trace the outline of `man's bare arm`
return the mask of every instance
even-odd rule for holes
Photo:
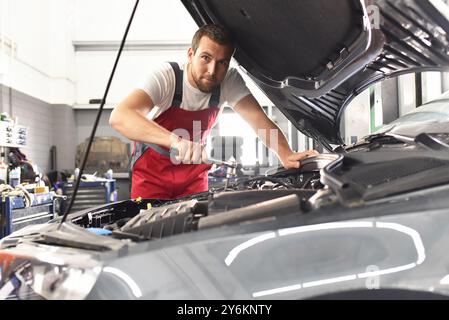
[[[270,120],[254,97],[250,94],[239,101],[233,109],[249,124],[266,146],[273,150],[278,156],[285,168],[298,168],[300,165],[300,160],[307,157],[317,155],[317,151],[311,150],[296,153],[292,151],[284,134],[274,122]],[[270,135],[271,130],[277,130],[277,135]],[[275,137],[277,137],[277,140],[272,141]]]
[[[142,90],[137,89],[130,94],[117,106],[113,110],[109,119],[109,123],[112,127],[130,140],[156,144],[169,148],[171,144],[171,132],[167,130],[153,121],[146,118],[146,116],[154,106],[153,102],[150,96]]]
[[[109,123],[112,127],[130,140],[156,144],[168,148],[175,148],[178,153],[177,159],[181,162],[187,164],[198,164],[207,161],[207,155],[203,147],[199,144],[185,139],[181,139],[177,136],[155,122],[146,118],[146,116],[154,106],[154,104],[150,96],[142,90],[137,89],[122,101],[119,105],[115,107],[109,119]]]

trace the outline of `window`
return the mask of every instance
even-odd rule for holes
[[[249,125],[237,114],[233,112],[226,112],[221,115],[219,123],[219,136],[237,136],[243,138],[242,152],[242,156],[241,160],[243,165],[254,165],[257,159],[256,154],[256,146],[257,136]]]

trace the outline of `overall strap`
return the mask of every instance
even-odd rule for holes
[[[175,74],[175,91],[173,99],[171,106],[174,107],[180,107],[182,101],[183,91],[183,72],[179,67],[178,63],[174,62],[169,62]],[[218,86],[213,89],[209,103],[209,107],[214,108],[219,106],[220,95],[221,93],[220,86]]]
[[[169,62],[175,74],[175,91],[173,99],[171,106],[179,108],[181,104],[182,100],[183,92],[183,72],[180,68],[177,62]]]
[[[152,149],[158,153],[167,157],[170,157],[170,152],[164,149],[160,146],[155,144],[147,144],[140,142],[136,142],[134,151],[132,155],[130,165],[131,169],[132,169],[139,158],[140,158],[146,153],[148,149]]]

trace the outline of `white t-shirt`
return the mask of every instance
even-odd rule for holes
[[[152,99],[154,107],[146,117],[151,120],[156,118],[171,106],[175,91],[175,74],[173,69],[169,63],[163,63],[158,67],[151,71],[142,84],[138,88],[146,92]],[[225,105],[233,107],[243,98],[250,94],[250,92],[241,76],[235,68],[230,68],[227,73],[225,78],[221,84],[221,89],[219,103],[220,115]],[[184,73],[183,80],[183,93],[182,102],[180,107],[185,110],[193,111],[202,110],[208,108],[211,93],[202,93],[199,89],[195,88],[189,83],[186,70],[186,65],[179,64]]]

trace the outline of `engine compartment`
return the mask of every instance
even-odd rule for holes
[[[449,167],[449,162],[444,155],[435,154],[429,155],[428,150],[418,145],[401,143],[399,148],[395,139],[382,140],[382,144],[376,139],[354,149],[331,154],[324,154],[301,161],[300,169],[290,170],[276,168],[262,176],[252,177],[240,177],[231,184],[226,183],[224,187],[212,188],[206,192],[174,200],[154,199],[132,199],[100,206],[76,212],[68,216],[69,226],[76,228],[76,232],[71,229],[68,233],[58,233],[54,226],[60,222],[61,217],[54,219],[43,233],[32,232],[32,238],[41,243],[55,243],[91,249],[93,242],[88,240],[89,236],[79,237],[78,232],[90,231],[117,245],[125,243],[146,241],[170,237],[174,235],[199,231],[207,228],[254,224],[281,219],[288,222],[287,215],[302,218],[322,216],[322,221],[333,221],[326,216],[332,212],[360,212],[365,209],[372,214],[380,214],[374,209],[381,203],[389,203],[391,196],[400,196],[402,201],[407,202],[409,198],[408,193],[422,190],[449,183],[449,170],[441,170]],[[12,245],[20,239],[20,233],[18,237],[9,239]],[[380,168],[373,173],[371,164]],[[372,183],[373,179],[380,182],[376,185]],[[103,250],[106,245],[102,245],[97,248]]]
[[[113,237],[121,239],[130,239],[136,241],[142,241],[152,239],[158,239],[174,235],[212,227],[220,225],[233,224],[250,220],[268,219],[278,215],[310,211],[310,205],[308,200],[324,187],[320,180],[320,170],[336,158],[326,154],[316,157],[305,160],[300,169],[286,170],[282,168],[275,168],[262,176],[237,178],[234,183],[202,193],[174,200],[150,199],[136,199],[79,214],[69,220],[73,223],[84,228],[102,228],[110,231]]]
[[[349,208],[359,207],[368,202],[449,182],[449,171],[441,169],[449,167],[449,160],[428,154],[427,150],[418,145],[413,145],[397,147],[397,142],[390,139],[381,143],[373,140],[362,150],[354,149],[347,153],[324,154],[301,161],[300,169],[286,170],[278,167],[262,176],[237,178],[234,183],[202,193],[174,200],[150,199],[134,199],[77,213],[70,217],[71,222],[84,228],[98,228],[107,229],[113,237],[138,241],[161,238],[202,229],[265,219],[274,219],[283,214],[306,213],[337,204]]]

